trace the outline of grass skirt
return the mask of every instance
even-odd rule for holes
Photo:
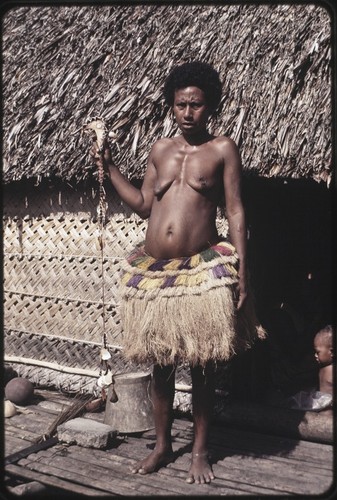
[[[191,365],[205,365],[208,360],[228,360],[236,353],[251,346],[257,337],[264,338],[264,332],[257,322],[251,297],[247,300],[243,309],[236,310],[234,300],[234,289],[237,282],[238,257],[233,246],[228,241],[223,241],[191,257],[157,260],[145,253],[143,244],[137,246],[122,264],[121,292],[121,310],[123,330],[123,353],[126,358],[138,363],[149,362],[164,365],[188,362]]]

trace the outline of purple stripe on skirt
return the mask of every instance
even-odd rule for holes
[[[174,286],[175,280],[176,280],[176,276],[168,276],[165,280],[163,284],[162,284],[160,288],[165,288]]]
[[[191,269],[191,264],[190,266],[191,259],[189,256],[188,258],[184,258],[178,268],[179,270],[190,269]]]
[[[137,288],[138,286],[138,285],[143,278],[143,275],[139,275],[132,276],[128,282],[127,282],[126,286],[134,288]]]
[[[162,271],[164,269],[164,265],[169,261],[166,260],[159,260],[155,262],[148,267],[148,270],[153,271]]]
[[[223,264],[219,264],[212,268],[212,270],[214,277],[220,279],[218,278],[224,277],[230,275]]]

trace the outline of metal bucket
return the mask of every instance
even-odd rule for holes
[[[124,374],[114,377],[115,383],[109,387],[107,396],[104,420],[104,423],[121,433],[127,433],[142,432],[154,428],[154,424],[152,412],[152,403],[150,397],[151,374],[142,372]],[[112,402],[113,395],[114,390],[118,398],[117,402]]]

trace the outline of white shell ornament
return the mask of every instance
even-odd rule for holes
[[[92,119],[88,119],[87,123],[83,126],[83,131],[88,133],[92,135],[95,140],[97,141],[98,149],[100,151],[101,151],[103,146],[104,140],[107,134],[107,129],[105,123],[103,119],[98,117],[96,117]]]
[[[103,348],[101,350],[101,358],[102,360],[106,360],[111,359],[111,355],[109,351],[107,349]]]
[[[106,374],[100,376],[97,381],[97,384],[100,388],[105,387],[106,387],[112,384],[113,378],[112,374],[109,370]]]

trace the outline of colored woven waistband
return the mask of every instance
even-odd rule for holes
[[[238,257],[234,247],[228,241],[221,241],[215,245],[193,256],[170,259],[155,259],[144,252],[144,243],[137,246],[122,265],[122,285],[128,288],[140,290],[169,289],[175,287],[197,287],[203,284],[212,288],[219,285],[218,280],[222,280],[222,283],[232,284],[237,281],[237,271]]]

